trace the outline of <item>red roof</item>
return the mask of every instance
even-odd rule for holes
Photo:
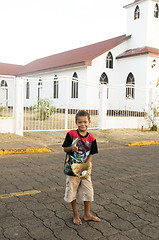
[[[121,54],[116,57],[116,59],[126,58],[127,57],[131,57],[139,55],[143,55],[148,54],[155,55],[159,56],[159,49],[148,47],[142,47],[144,48],[140,48],[132,49],[128,50]]]
[[[91,65],[91,61],[95,58],[115,47],[125,41],[129,39],[131,36],[122,35],[111,39],[100,42],[86,46],[71,50],[57,54],[46,57],[39,59],[36,60],[24,66],[18,75],[25,75],[25,74],[37,72],[46,70],[47,71],[48,71],[67,68],[86,65],[87,66]]]
[[[18,75],[20,76],[32,73],[43,71],[48,71],[67,68],[86,65],[87,66],[91,65],[93,59],[110,50],[125,41],[132,37],[130,36],[123,35],[111,39],[96,43],[86,46],[71,50],[57,54],[46,57],[39,59],[36,60],[24,66],[20,65],[1,63],[0,64],[0,75]]]
[[[20,65],[10,64],[4,63],[0,63],[0,75],[13,75],[13,76],[18,74],[18,72],[22,70],[24,66]]]

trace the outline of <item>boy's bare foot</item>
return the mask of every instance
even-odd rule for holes
[[[74,216],[73,219],[73,223],[77,225],[81,225],[82,223],[82,222],[79,216],[77,217]]]
[[[97,217],[90,214],[91,215],[85,216],[82,218],[86,221],[102,222],[101,221],[101,219]]]

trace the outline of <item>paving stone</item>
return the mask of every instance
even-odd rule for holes
[[[43,224],[47,227],[53,230],[53,231],[57,228],[65,227],[64,228],[66,227],[65,221],[62,219],[60,219],[56,217],[49,219],[44,219]]]
[[[51,240],[49,239],[53,240],[57,238],[55,237],[53,232],[48,228],[44,227],[46,226],[41,226],[39,227],[35,227],[31,229],[29,229],[29,237],[30,235],[33,239],[40,240]]]
[[[44,209],[40,210],[36,210],[34,213],[34,215],[38,218],[42,219],[49,218],[54,218],[55,217],[55,213],[52,211],[48,209]]]
[[[55,236],[59,239],[60,239],[64,240],[63,239],[76,240],[74,239],[80,240],[84,238],[81,238],[80,234],[75,230],[70,228],[56,228],[54,232]]]
[[[78,230],[78,232],[81,238],[88,240],[93,239],[95,240],[103,236],[103,235],[98,229],[90,227],[89,226],[82,228],[82,224],[81,226]],[[99,224],[101,223],[96,223]],[[96,227],[98,228],[98,226]]]
[[[119,219],[115,220],[113,220],[112,219],[111,224],[113,227],[122,231],[126,231],[133,228],[133,225],[129,222],[122,219],[117,218]]]
[[[43,221],[39,219],[34,216],[30,219],[26,219],[22,221],[21,220],[21,225],[27,229],[29,230],[35,228],[35,227],[39,227],[43,226]]]
[[[131,240],[135,240],[133,239],[138,240],[151,240],[153,239],[149,237],[144,234],[142,234],[142,233],[137,230],[139,229],[133,229],[122,233],[125,237],[125,235],[128,236]]]
[[[11,227],[18,226],[20,225],[20,221],[14,217],[12,216],[8,216],[10,217],[4,217],[0,219],[0,225],[3,229]]]
[[[158,240],[159,238],[159,229],[158,229],[154,227],[152,226],[154,225],[148,225],[144,227],[143,228],[141,231],[143,234],[149,237],[153,238],[153,240]]]
[[[121,235],[123,234],[118,234],[116,235],[111,236],[107,239],[110,240],[129,240],[131,239],[126,236]],[[136,239],[135,238],[135,240],[136,240]]]
[[[22,238],[26,238],[30,235],[28,235],[28,231],[24,228],[20,226],[16,226],[14,227],[10,227],[5,229],[4,234],[5,237],[10,239],[19,240],[24,239]]]
[[[33,212],[25,208],[26,209],[21,209],[21,208],[17,210],[14,210],[13,212],[13,216],[18,219],[20,220],[29,219],[33,217]]]

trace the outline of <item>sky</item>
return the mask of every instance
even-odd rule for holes
[[[135,0],[0,0],[0,62],[24,65],[37,59],[76,48],[109,39],[126,33],[126,9],[122,8],[124,6],[134,1]]]

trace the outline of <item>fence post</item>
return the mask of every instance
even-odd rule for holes
[[[15,126],[15,134],[23,136],[23,113],[24,97],[24,83],[22,78],[18,77],[16,77],[15,80],[15,101],[14,110]]]
[[[99,129],[103,130],[106,129],[105,122],[107,111],[107,85],[105,84],[100,84],[99,89],[99,97],[100,95],[99,104]]]
[[[68,108],[69,94],[69,78],[66,78],[66,91],[65,106],[65,130],[69,129],[68,128]]]

